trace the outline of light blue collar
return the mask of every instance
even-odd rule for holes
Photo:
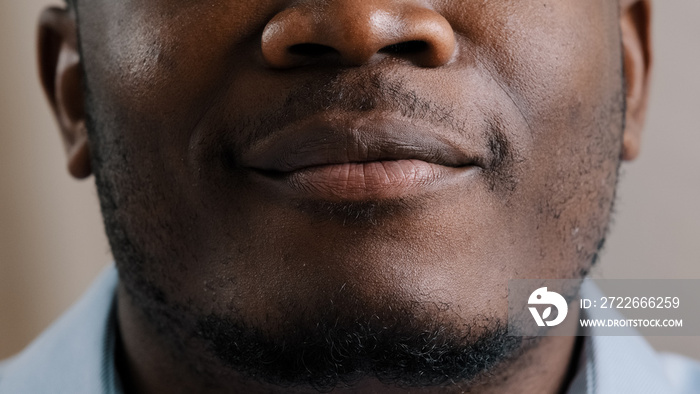
[[[114,350],[116,323],[114,313],[115,291],[118,279],[117,270],[111,266],[102,272],[83,297],[58,320],[19,355],[8,361],[0,377],[0,394],[37,393],[65,393],[118,394],[114,366]]]

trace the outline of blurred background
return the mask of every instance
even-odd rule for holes
[[[35,61],[36,22],[42,7],[61,2],[44,0],[0,0],[0,360],[18,352],[75,301],[95,277],[111,260],[101,221],[93,178],[80,182],[69,178],[59,134],[39,86]],[[700,278],[700,156],[697,151],[700,146],[700,75],[697,70],[700,62],[700,0],[657,1],[655,5],[654,39],[656,52],[655,73],[650,110],[641,156],[636,162],[625,165],[611,234],[595,276],[607,278]],[[649,337],[656,348],[700,358],[700,337]]]

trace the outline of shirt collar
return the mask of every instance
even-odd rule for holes
[[[83,297],[21,353],[9,362],[0,381],[0,394],[13,393],[75,393],[116,394],[114,359],[114,346],[116,323],[114,312],[114,296],[118,278],[116,269],[112,265],[102,272]]]

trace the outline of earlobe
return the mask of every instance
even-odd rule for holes
[[[649,0],[621,0],[620,26],[622,39],[627,110],[621,157],[624,160],[633,160],[639,155],[642,131],[646,116],[649,88],[649,83],[652,63],[651,26],[651,5]]]
[[[74,141],[67,152],[68,160],[68,169],[70,174],[77,179],[83,179],[88,177],[92,174],[89,146],[89,142],[86,129],[83,124],[83,130],[80,134],[76,136]]]
[[[84,178],[91,174],[89,147],[86,125],[86,118],[83,89],[83,79],[80,54],[78,46],[77,29],[74,14],[68,10],[52,7],[43,11],[39,21],[38,48],[38,57],[41,82],[58,123],[66,152],[69,172],[76,178]]]

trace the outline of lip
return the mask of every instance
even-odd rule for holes
[[[255,145],[241,157],[241,164],[251,170],[257,180],[293,197],[332,201],[353,201],[394,199],[433,191],[458,181],[480,165],[480,156],[472,152],[466,152],[455,143],[445,140],[434,128],[387,117],[375,118],[353,116],[349,118],[324,114],[287,127]]]

